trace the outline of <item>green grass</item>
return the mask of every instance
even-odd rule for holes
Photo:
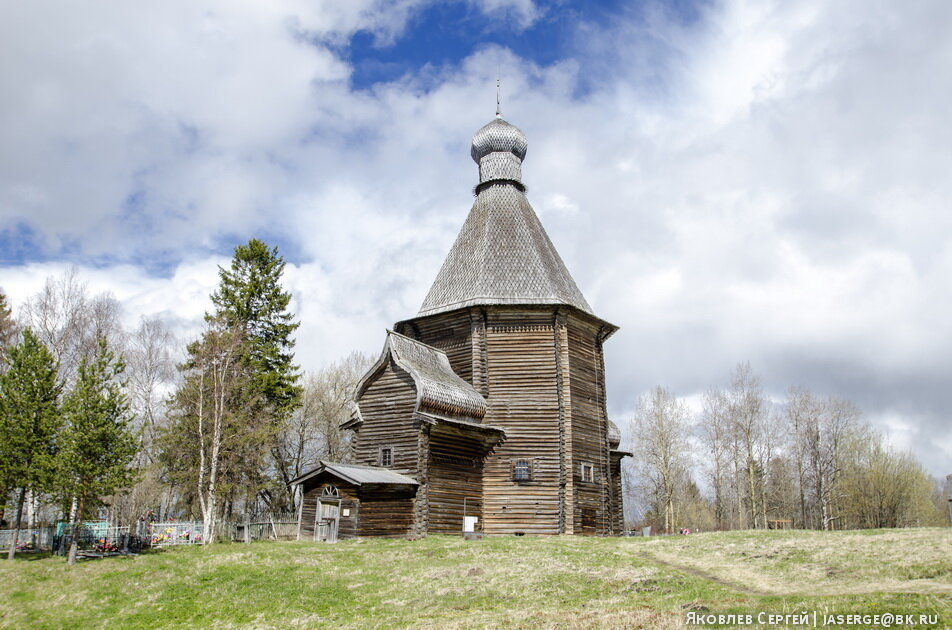
[[[44,557],[0,563],[0,626],[47,628],[313,628],[445,628],[504,627],[509,628],[682,627],[687,610],[717,613],[796,612],[874,613],[884,612],[940,615],[936,628],[952,625],[952,532],[940,528],[876,532],[732,532],[673,537],[616,539],[505,537],[466,542],[458,538],[434,536],[420,541],[390,540],[343,541],[335,545],[312,543],[261,543],[172,550],[131,557],[86,561],[69,568],[61,558]]]

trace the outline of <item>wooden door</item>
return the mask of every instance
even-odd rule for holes
[[[315,540],[330,542],[336,542],[338,537],[339,522],[340,516],[340,501],[322,499],[318,504],[318,509],[316,513]]]

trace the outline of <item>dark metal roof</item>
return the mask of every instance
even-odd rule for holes
[[[326,471],[335,476],[356,486],[367,484],[400,485],[419,485],[417,481],[411,477],[401,474],[389,469],[376,467],[321,461],[319,466],[291,481],[292,486],[303,482]]]

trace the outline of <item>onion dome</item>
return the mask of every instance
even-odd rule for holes
[[[614,422],[609,419],[607,422],[607,438],[610,449],[615,450],[619,448],[621,440],[621,432],[618,426]]]
[[[521,179],[521,164],[527,149],[526,136],[521,130],[503,120],[497,109],[497,117],[474,134],[471,153],[480,170],[480,184],[476,186],[476,201],[417,316],[426,316],[477,305],[568,305],[590,315],[592,311],[545,231],[527,198]]]
[[[521,183],[521,164],[527,152],[527,138],[521,130],[502,119],[500,114],[495,119],[481,128],[474,134],[471,147],[471,156],[479,166],[481,183],[497,180],[512,181]]]

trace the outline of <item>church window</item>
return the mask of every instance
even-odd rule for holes
[[[584,462],[580,464],[580,473],[581,481],[586,482],[594,482],[594,465],[590,463],[584,463]]]
[[[512,481],[530,481],[532,476],[531,463],[530,459],[518,459],[513,461]]]
[[[393,462],[393,451],[392,447],[382,447],[379,452],[379,465],[382,467],[388,467],[392,466]]]

